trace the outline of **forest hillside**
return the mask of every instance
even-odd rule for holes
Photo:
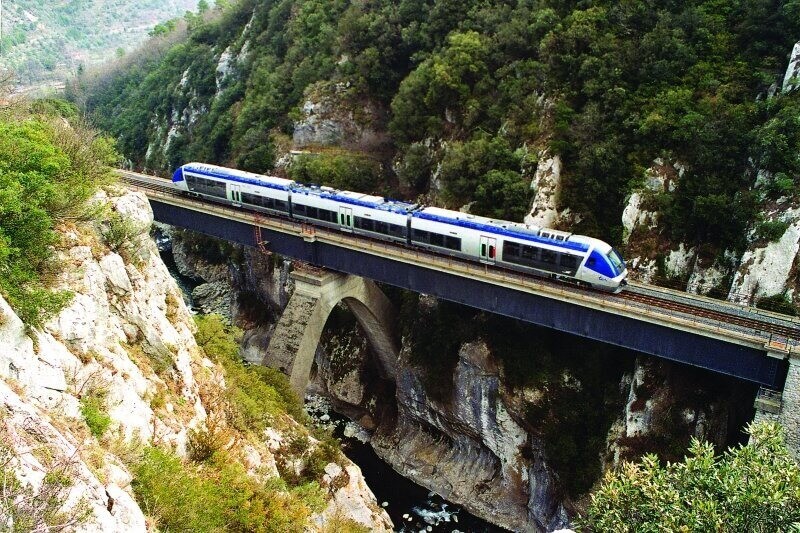
[[[79,66],[96,64],[132,49],[142,42],[157,24],[195,10],[198,5],[198,0],[62,0],[47,2],[40,0],[16,0],[2,4],[2,34],[0,41],[0,68],[12,69],[21,86],[26,87],[47,83],[60,83],[68,76],[73,75]]]
[[[80,77],[71,91],[101,127],[119,136],[121,150],[138,166],[163,171],[189,160],[209,161],[261,172],[272,171],[308,113],[325,122],[325,113],[347,118],[357,132],[332,126],[328,135],[310,139],[310,143],[335,145],[341,148],[294,168],[297,177],[409,197],[434,191],[436,201],[454,208],[473,201],[475,213],[521,219],[529,205],[528,184],[543,154],[560,156],[562,180],[557,209],[569,210],[568,229],[619,242],[624,238],[621,217],[629,191],[642,184],[646,170],[658,159],[680,163],[682,178],[673,194],[654,197],[667,234],[689,243],[704,243],[718,250],[744,247],[746,228],[756,219],[758,199],[751,190],[757,169],[770,174],[769,194],[794,194],[800,172],[800,97],[779,91],[794,42],[800,37],[800,2],[763,0],[667,2],[630,2],[546,0],[511,0],[489,4],[475,0],[416,0],[361,2],[305,0],[239,1],[189,25],[187,37],[176,42],[160,37],[136,54],[122,59],[114,70]]]

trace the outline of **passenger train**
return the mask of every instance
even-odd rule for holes
[[[174,186],[185,193],[240,207],[286,217],[355,234],[433,251],[437,253],[532,274],[590,286],[619,293],[626,283],[627,270],[621,255],[608,244],[598,239],[556,230],[482,217],[434,207],[430,207],[354,192],[298,183],[287,179],[256,174],[207,164],[190,163],[177,168],[172,179]]]

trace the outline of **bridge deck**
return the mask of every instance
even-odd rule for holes
[[[785,377],[786,362],[767,355],[767,344],[772,344],[771,352],[798,353],[799,321],[784,316],[656,287],[633,285],[630,292],[617,295],[575,287],[517,273],[361,237],[325,228],[312,227],[292,220],[258,214],[176,195],[168,181],[125,172],[125,179],[135,181],[151,200],[157,220],[252,246],[258,245],[253,228],[257,228],[272,251],[312,263],[459,302],[479,308],[693,365],[779,388]],[[631,296],[649,292],[651,303]],[[654,305],[660,299],[671,304]]]

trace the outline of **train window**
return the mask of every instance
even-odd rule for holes
[[[490,245],[489,248],[489,258],[494,259],[495,257],[495,247],[494,245]]]
[[[430,235],[430,244],[441,247],[444,247],[444,242],[445,236],[441,234],[431,232]]]
[[[520,247],[519,243],[508,241],[504,241],[503,246],[503,257],[518,257],[520,253]]]
[[[308,206],[306,210],[306,216],[310,217],[311,218],[317,218],[319,217],[318,208],[310,206]]]
[[[555,264],[557,257],[557,253],[553,251],[545,249],[541,249],[541,261],[545,263],[551,264]]]
[[[578,265],[578,257],[570,255],[564,254],[560,256],[560,266],[570,269],[576,269]]]
[[[414,229],[412,233],[412,239],[415,241],[427,243],[428,241],[428,232],[423,230]]]
[[[283,201],[279,200],[275,200],[274,202],[274,206],[276,210],[287,211],[287,203]]]
[[[301,204],[293,204],[293,210],[295,214],[305,215],[306,213],[306,206]]]
[[[447,236],[445,240],[445,247],[449,249],[460,251],[461,249],[461,239],[456,237]]]
[[[402,237],[406,237],[406,228],[403,226],[393,224],[389,224],[389,234],[393,236]]]
[[[521,252],[521,256],[523,259],[534,260],[538,259],[539,255],[539,249],[535,247],[529,246],[522,246]]]
[[[480,256],[483,257],[487,256],[486,255],[486,244],[482,242],[481,247]]]
[[[374,231],[383,234],[389,234],[389,224],[386,223],[381,221],[375,221],[374,224]]]
[[[336,222],[336,213],[332,211],[324,209],[319,209],[319,214],[318,219],[329,222]]]
[[[359,228],[359,218],[360,220],[360,227],[365,230],[370,231],[375,231],[375,225],[373,220],[365,218],[356,217],[356,224]]]

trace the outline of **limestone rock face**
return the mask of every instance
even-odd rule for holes
[[[534,191],[534,198],[529,213],[525,217],[524,222],[529,225],[533,225],[548,228],[554,228],[559,217],[559,213],[557,209],[561,185],[561,160],[559,155],[549,156],[546,152],[542,152],[531,186]]]
[[[776,242],[755,242],[742,256],[740,266],[735,275],[730,293],[730,298],[747,298],[750,303],[755,303],[760,297],[780,294],[788,289],[790,299],[797,289],[790,282],[800,248],[800,208],[779,209],[768,214],[772,220],[787,223],[787,229]]]
[[[61,467],[71,481],[62,510],[69,515],[88,508],[88,519],[76,526],[78,531],[147,531],[148,525],[131,489],[132,475],[107,442],[118,442],[120,450],[131,443],[158,444],[185,455],[188,430],[206,424],[208,390],[225,386],[222,369],[206,358],[193,339],[194,322],[176,285],[148,234],[152,216],[147,199],[140,193],[121,193],[114,195],[99,194],[95,201],[108,202],[113,210],[132,221],[139,233],[113,251],[101,239],[103,223],[66,232],[58,258],[67,265],[57,285],[74,293],[73,301],[39,331],[29,332],[5,300],[0,296],[0,452],[12,454],[12,465],[19,479],[35,492],[40,491],[47,472]],[[391,521],[378,505],[356,466],[344,459],[339,466],[347,475],[329,487],[326,509],[309,524],[324,528],[333,517],[353,520],[372,530],[391,531]],[[267,437],[264,442],[248,443],[240,453],[253,476],[262,479],[277,476],[276,462]],[[82,400],[99,396],[111,421],[102,441],[92,436],[82,413]],[[216,272],[210,265],[203,272],[210,277]],[[281,433],[273,430],[273,438],[281,440]]]
[[[338,83],[320,82],[309,87],[306,92],[306,99],[301,109],[302,117],[294,125],[292,144],[297,148],[312,146],[329,146],[334,145],[352,149],[369,150],[379,148],[387,142],[385,131],[386,111],[374,102],[359,102],[357,109],[348,99],[349,83]]]
[[[416,369],[402,364],[397,377],[398,418],[396,424],[379,426],[371,441],[375,451],[401,473],[452,501],[462,504],[471,512],[501,526],[517,531],[540,531],[549,530],[568,524],[566,514],[554,491],[552,475],[545,463],[542,444],[515,421],[502,400],[499,370],[493,362],[485,344],[479,342],[463,345],[453,377],[455,392],[450,405],[442,405],[427,396]]]
[[[691,437],[710,442],[721,450],[749,419],[755,392],[754,387],[731,380],[717,380],[711,388],[707,379],[686,367],[643,356],[637,358],[633,372],[624,377],[620,387],[628,392],[628,398],[620,418],[613,426],[609,433],[606,460],[608,468],[617,466],[622,459],[634,459],[647,452],[657,453],[672,460],[681,460]]]
[[[800,41],[794,45],[791,55],[787,70],[784,77],[782,89],[785,93],[793,90],[800,86]]]

